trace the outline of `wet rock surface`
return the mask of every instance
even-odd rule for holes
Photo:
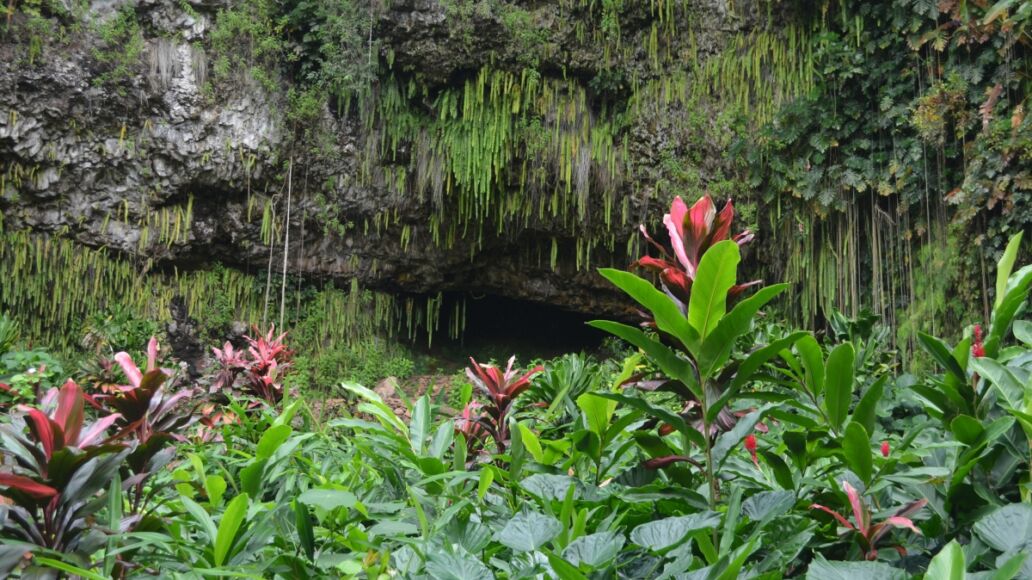
[[[188,5],[162,0],[145,0],[132,5],[143,32],[143,56],[126,79],[115,84],[96,82],[104,66],[95,59],[88,36],[47,47],[44,57],[27,63],[22,43],[0,41],[0,164],[7,177],[0,201],[5,229],[26,228],[43,233],[66,236],[93,247],[105,246],[138,260],[145,267],[200,267],[217,262],[252,271],[263,271],[271,255],[250,201],[255,192],[282,197],[292,132],[284,115],[290,81],[282,79],[282,91],[270,91],[248,80],[206,91],[209,62],[202,46],[221,2],[195,1]],[[321,132],[333,137],[328,151],[295,173],[290,221],[291,269],[312,277],[346,283],[356,278],[363,287],[391,292],[430,294],[442,291],[479,292],[550,304],[598,316],[628,315],[626,301],[592,271],[577,268],[572,259],[575,239],[561,225],[531,222],[517,231],[487,232],[480,248],[471,255],[468,242],[445,248],[432,243],[425,204],[416,197],[399,199],[374,186],[357,186],[362,133],[355,119],[334,114],[327,105],[319,121]],[[475,10],[458,23],[444,3],[433,0],[397,0],[375,23],[374,32],[384,53],[391,51],[399,75],[418,70],[420,80],[433,88],[457,84],[486,63],[490,54],[516,68],[521,54],[497,12]],[[599,54],[587,44],[576,40],[571,23],[559,20],[551,2],[525,2],[531,13],[530,25],[544,31],[540,68],[590,79],[599,72]],[[694,4],[699,51],[713,52],[725,34],[751,25],[745,8],[732,17],[719,1],[701,0]],[[636,171],[648,173],[649,153],[673,137],[658,127],[633,127],[631,151],[642,158]],[[343,223],[360,224],[391,208],[397,217],[384,233],[374,234],[355,226],[339,232],[318,222],[328,205]],[[153,243],[153,221],[192,211],[190,232],[168,243]],[[561,249],[557,267],[527,258],[545,239],[556,238]],[[592,265],[628,265],[619,241],[614,256],[600,249],[592,257]],[[644,43],[645,30],[632,11],[624,17],[625,37]],[[636,197],[631,204],[633,216],[657,212],[658,202]],[[305,184],[332,184],[330,195],[318,203]],[[95,14],[115,11],[124,2],[95,3]],[[618,241],[633,235],[630,229],[614,234]],[[402,227],[409,229],[409,243],[400,242]],[[279,264],[282,249],[272,249],[273,258]]]

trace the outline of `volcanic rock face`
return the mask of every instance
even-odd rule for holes
[[[290,75],[283,69],[272,88],[240,74],[235,82],[211,83],[211,56],[204,50],[218,12],[234,3],[214,0],[142,0],[135,3],[94,1],[86,18],[101,24],[130,8],[142,36],[142,50],[121,79],[97,81],[112,66],[98,57],[98,50],[115,50],[81,27],[60,39],[44,38],[42,52],[27,58],[28,33],[12,33],[0,38],[0,167],[5,177],[0,205],[6,230],[20,228],[73,238],[91,247],[108,246],[151,265],[202,266],[213,261],[261,272],[270,258],[269,246],[263,243],[261,209],[248,204],[259,193],[275,199],[279,223],[286,222],[286,196],[290,191],[290,270],[343,282],[356,278],[363,287],[393,292],[471,291],[553,304],[581,312],[603,315],[626,313],[625,301],[592,272],[595,265],[627,265],[626,240],[633,236],[633,223],[614,230],[612,250],[596,249],[589,269],[574,264],[574,236],[564,225],[534,218],[500,232],[486,227],[479,244],[461,239],[449,248],[431,241],[427,202],[418,196],[400,197],[355,178],[361,170],[360,153],[367,138],[355,115],[339,114],[327,103],[314,128],[329,139],[318,156],[302,155],[295,149],[297,129],[286,119]],[[511,29],[488,3],[395,0],[380,8],[368,34],[378,48],[377,59],[391,58],[394,75],[415,75],[430,92],[460,85],[484,65],[518,68],[523,55]],[[548,75],[565,75],[588,82],[604,69],[598,44],[577,39],[576,22],[561,19],[555,2],[521,2],[531,17],[526,29],[541,32],[537,69]],[[629,213],[635,217],[660,214],[666,199],[649,197],[656,153],[678,138],[661,120],[637,121],[629,130],[630,177],[616,199],[630,194]],[[675,53],[687,46],[690,27],[695,50],[703,56],[717,51],[728,34],[753,27],[748,2],[731,15],[723,1],[701,0],[689,3],[693,21],[670,45]],[[647,71],[648,8],[627,8],[621,15],[621,43],[635,47],[639,58],[630,64]],[[699,169],[704,175],[720,162],[720,151],[701,151]],[[387,208],[394,217],[383,229],[362,228]],[[556,239],[557,257],[540,259],[541,240]],[[54,14],[45,21],[72,31],[75,17]],[[178,232],[174,221],[189,213],[189,231]],[[347,227],[327,227],[326,211]],[[457,16],[454,4],[469,4],[473,8]],[[282,249],[274,247],[271,256],[279,264]],[[25,24],[22,15],[15,16],[14,29]]]

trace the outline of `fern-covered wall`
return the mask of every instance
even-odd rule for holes
[[[496,294],[605,316],[627,314],[627,305],[593,273],[596,266],[626,265],[643,251],[636,225],[660,215],[673,196],[734,198],[742,226],[758,230],[760,241],[749,256],[752,270],[766,278],[796,282],[795,295],[781,306],[794,322],[817,327],[832,306],[854,314],[870,307],[895,327],[903,347],[919,328],[945,332],[982,315],[978,301],[1002,239],[1030,222],[1027,6],[918,1],[564,0],[545,2],[490,0],[274,0],[101,2],[78,4],[33,0],[16,3],[0,34],[0,195],[4,218],[0,307],[31,318],[35,337],[68,346],[88,312],[122,302],[150,317],[164,318],[172,296],[185,294],[192,316],[286,322],[326,344],[377,331],[414,338],[433,328],[461,333],[463,303],[442,296]],[[315,324],[311,303],[334,314]]]

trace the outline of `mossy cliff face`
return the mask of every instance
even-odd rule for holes
[[[341,4],[353,12],[335,15],[342,52],[322,57],[319,46],[306,43],[307,15],[291,21],[256,2],[96,2],[86,10],[45,4],[15,14],[0,44],[0,162],[4,229],[61,237],[92,248],[107,247],[139,273],[206,268],[217,262],[252,274],[282,270],[284,243],[289,242],[288,271],[311,279],[387,292],[434,296],[443,291],[490,293],[606,316],[625,313],[625,302],[593,273],[598,265],[626,265],[638,251],[635,229],[642,217],[657,215],[675,193],[693,194],[711,182],[731,194],[738,186],[724,159],[720,107],[702,103],[690,75],[737,34],[748,33],[760,20],[749,3],[737,2],[733,13],[724,2],[591,3],[578,1],[517,3],[413,0]],[[425,323],[443,325],[428,312]]]

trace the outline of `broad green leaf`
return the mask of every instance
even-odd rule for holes
[[[640,304],[651,312],[659,329],[679,339],[688,349],[693,349],[700,339],[697,332],[690,324],[675,302],[668,296],[653,286],[650,282],[629,272],[615,269],[603,268],[598,271],[602,276],[624,291]]]
[[[428,396],[424,395],[417,401],[412,410],[412,415],[409,428],[409,434],[412,451],[420,456],[423,453],[425,442],[429,434],[429,430],[431,425],[431,409]]]
[[[601,568],[616,558],[619,554],[625,542],[624,536],[616,532],[600,532],[576,538],[562,551],[562,557],[567,561],[575,566],[586,565],[592,568]]]
[[[264,432],[257,445],[256,456],[260,459],[268,459],[291,434],[293,429],[288,425],[277,425],[271,427]]]
[[[750,353],[739,366],[729,386],[719,397],[716,401],[712,402],[707,410],[707,418],[711,423],[723,408],[731,402],[752,379],[758,370],[786,347],[793,343],[806,334],[802,332],[796,332],[775,341]]]
[[[852,415],[850,421],[855,423],[859,423],[865,430],[869,434],[873,433],[877,418],[876,414],[877,406],[881,399],[884,391],[884,387],[889,378],[887,375],[881,377],[870,386],[861,398]]]
[[[958,441],[962,442],[966,445],[974,445],[983,434],[985,430],[981,422],[975,418],[967,415],[959,415],[950,422],[950,429]]]
[[[368,413],[375,416],[381,421],[395,429],[398,433],[407,434],[407,427],[387,405],[383,401],[381,397],[373,391],[361,385],[354,383],[342,382],[341,386],[344,390],[348,391],[368,402],[361,405]]]
[[[757,312],[779,294],[788,288],[789,284],[777,284],[760,289],[756,293],[740,302],[723,318],[719,322],[714,330],[703,341],[699,359],[700,376],[710,377],[722,366],[726,363],[737,338],[748,331]]]
[[[593,393],[585,393],[577,398],[576,404],[581,410],[588,428],[602,439],[606,433],[610,422],[617,405],[616,401],[600,397]]]
[[[496,540],[513,550],[520,552],[526,552],[536,550],[559,534],[562,530],[562,524],[552,516],[534,512],[521,512],[509,520],[496,536]]]
[[[918,339],[922,346],[945,370],[957,380],[962,381],[966,381],[966,375],[962,366],[957,361],[946,344],[939,339],[925,333],[919,332]]]
[[[431,552],[427,555],[426,568],[431,578],[438,580],[493,580],[494,575],[479,559],[459,547],[454,554],[440,549]]]
[[[1013,332],[1016,338],[1022,342],[1027,346],[1032,347],[1032,321],[1024,320],[1015,321],[1013,327]]]
[[[204,488],[210,504],[214,506],[221,505],[223,496],[227,486],[224,478],[218,475],[208,475],[204,481]]]
[[[214,548],[214,563],[216,567],[225,564],[235,539],[245,518],[249,504],[249,497],[246,493],[242,493],[231,500],[222,516],[218,528]]]
[[[1032,537],[1032,505],[1023,503],[1015,503],[1006,505],[981,518],[974,526],[974,532],[984,542],[998,551],[1006,552],[1020,547]]]
[[[710,247],[702,256],[691,291],[688,310],[688,321],[697,332],[700,339],[704,340],[716,327],[726,312],[727,293],[735,283],[740,256],[738,244],[731,240],[725,240]]]
[[[825,384],[825,373],[824,358],[820,346],[812,334],[806,334],[797,341],[795,347],[803,367],[807,384],[814,395],[818,396],[823,393]]]
[[[536,462],[543,463],[543,453],[539,439],[533,431],[523,423],[519,423],[518,428],[520,431],[523,447],[529,452]]]
[[[588,580],[588,577],[579,571],[576,567],[559,556],[549,551],[545,551],[546,557],[555,575],[561,580]]]
[[[720,522],[720,515],[713,512],[701,512],[685,516],[667,518],[642,524],[633,529],[630,536],[631,541],[635,544],[649,549],[654,552],[662,552],[679,544],[692,534],[700,531],[715,528]]]
[[[869,484],[873,471],[872,453],[869,436],[863,426],[855,422],[850,422],[846,428],[842,443],[846,461],[850,468],[865,484]]]
[[[854,384],[854,362],[855,356],[852,344],[847,342],[839,345],[829,354],[825,371],[825,405],[827,414],[833,428],[839,430],[847,418],[852,399]]]
[[[651,404],[643,399],[628,396],[614,393],[596,393],[596,396],[611,399],[627,405],[639,410],[670,425],[700,447],[704,447],[705,443],[702,434],[690,425],[681,417],[672,411]]]
[[[764,491],[751,496],[743,502],[742,511],[751,521],[760,521],[772,519],[785,513],[791,509],[795,502],[795,492],[784,490]]]
[[[638,329],[624,324],[608,321],[591,321],[589,325],[610,333],[629,342],[633,345],[643,350],[650,359],[669,377],[683,382],[695,396],[701,398],[702,394],[695,374],[689,363],[672,350]]]
[[[963,580],[966,576],[966,565],[964,553],[959,543],[955,539],[944,547],[930,562],[925,577],[926,580]]]
[[[351,492],[343,490],[333,489],[309,489],[304,492],[298,497],[298,501],[304,504],[317,507],[329,511],[343,507],[348,509],[357,507],[358,501],[357,497]]]
[[[298,501],[293,501],[292,505],[295,515],[295,523],[298,533],[299,542],[307,558],[310,560],[314,559],[314,552],[315,548],[314,533],[310,512],[304,504]]]
[[[815,558],[810,564],[806,576],[806,580],[903,580],[907,578],[907,574],[902,570],[880,562],[827,561],[821,554],[816,554]]]
[[[204,508],[192,500],[186,497],[181,497],[180,500],[186,510],[200,526],[202,530],[208,538],[208,543],[214,543],[217,535],[217,529],[214,522],[211,517]]]
[[[1012,276],[1002,300],[993,312],[989,330],[984,343],[986,356],[993,358],[998,355],[1000,347],[1013,320],[1019,309],[1027,299],[1032,288],[1032,264],[1022,268]]]
[[[1009,279],[1013,271],[1021,241],[1023,236],[1023,232],[1019,232],[1010,239],[1006,248],[998,263],[997,269],[996,290],[996,297],[994,303],[994,310],[998,309],[1003,301],[1006,293]],[[1001,2],[996,5],[1004,4],[1006,2]]]
[[[494,470],[488,466],[481,470],[478,486],[477,496],[479,500],[483,500],[494,479]]]
[[[32,560],[36,565],[55,570],[59,570],[75,576],[84,578],[90,580],[107,580],[104,576],[85,569],[56,559],[38,556],[34,556]],[[32,577],[48,578],[51,576],[42,574],[38,576],[32,575]]]

